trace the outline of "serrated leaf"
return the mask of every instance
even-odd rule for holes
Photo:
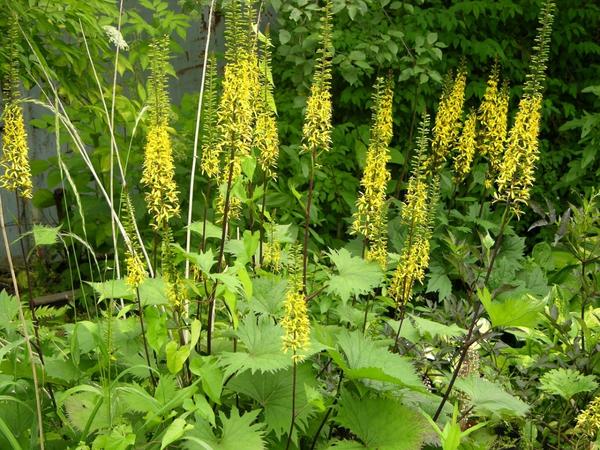
[[[99,296],[99,301],[107,299],[121,298],[128,299],[132,299],[134,295],[129,288],[123,279],[116,280],[111,280],[104,282],[87,282],[96,292]]]
[[[8,326],[16,317],[18,313],[19,309],[19,304],[17,298],[8,294],[4,289],[0,294],[0,328],[4,328]]]
[[[88,391],[76,393],[68,397],[64,402],[64,406],[70,425],[81,431],[85,429],[87,422],[91,419],[89,430],[92,431],[99,429],[109,427],[109,413],[105,402],[102,403],[98,409],[96,409],[98,402],[102,400],[101,396]]]
[[[51,245],[55,244],[58,240],[58,236],[61,228],[61,226],[55,227],[51,227],[43,225],[34,224],[32,230],[34,241],[36,246],[41,245]]]
[[[363,378],[387,382],[417,390],[424,391],[425,388],[417,374],[409,359],[389,352],[384,343],[378,343],[367,338],[359,331],[348,332],[344,330],[339,335],[338,344],[342,353],[335,350],[329,350],[331,357],[343,370],[346,377],[350,379],[359,379]]]
[[[292,369],[283,370],[273,373],[262,374],[246,372],[233,378],[228,387],[235,392],[245,395],[256,401],[264,410],[264,420],[268,432],[274,432],[277,437],[288,433],[290,424],[290,416],[292,405]],[[295,425],[296,429],[306,430],[308,419],[314,414],[315,408],[309,402],[306,391],[307,387],[312,388],[316,387],[315,374],[309,364],[297,365],[296,382],[296,420]]]
[[[92,445],[92,450],[108,449],[113,450],[126,450],[135,444],[136,436],[132,431],[131,425],[120,424],[111,429],[106,431],[107,434],[101,434],[97,436]]]
[[[460,327],[455,324],[447,325],[417,316],[409,314],[411,321],[413,321],[420,335],[427,338],[454,338],[466,334],[466,330]]]
[[[334,419],[336,423],[348,429],[361,440],[366,448],[382,450],[412,450],[421,448],[429,427],[421,415],[392,399],[378,398],[357,398],[345,391],[341,397],[338,415]],[[355,448],[343,443],[341,448]]]
[[[291,357],[282,351],[282,341],[283,331],[280,326],[273,324],[271,320],[257,318],[251,315],[246,317],[242,322],[237,333],[239,340],[240,347],[237,352],[224,352],[219,355],[220,363],[226,367],[225,373],[226,377],[236,372],[242,372],[249,370],[253,373],[258,371],[263,373],[276,371],[291,366]]]
[[[506,392],[502,386],[496,383],[487,380],[478,376],[473,375],[466,378],[457,378],[455,388],[468,396],[470,402],[473,406],[473,413],[478,415],[501,418],[506,417],[520,417],[525,415],[529,409],[528,405],[518,398]]]
[[[237,408],[233,407],[228,418],[222,411],[219,414],[222,425],[217,436],[214,432],[208,425],[197,424],[194,430],[190,431],[187,436],[199,439],[208,445],[210,448],[222,450],[239,450],[242,448],[245,450],[262,450],[266,448],[266,444],[263,438],[264,434],[262,430],[265,424],[259,423],[254,423],[260,411],[250,411],[240,416]],[[198,449],[198,443],[192,444],[185,444],[188,449]]]
[[[578,371],[571,369],[558,368],[549,371],[542,376],[540,380],[541,384],[539,388],[543,391],[553,395],[558,395],[568,400],[579,393],[593,391],[599,386],[593,375],[584,375]]]
[[[329,274],[329,279],[326,290],[329,293],[337,295],[344,302],[355,296],[369,293],[374,288],[380,285],[382,280],[382,272],[378,264],[364,260],[363,258],[352,256],[348,250],[342,248],[339,250],[333,250],[329,253],[329,257],[335,265],[337,270],[337,274]]]
[[[278,316],[282,308],[287,288],[287,280],[273,276],[262,276],[264,277],[252,278],[253,287],[252,292],[253,294],[249,302],[249,306],[252,311],[263,314],[269,314],[273,316]]]
[[[493,327],[523,327],[534,328],[539,321],[546,302],[527,294],[502,300],[493,299],[485,287],[484,290],[477,293],[490,318]]]

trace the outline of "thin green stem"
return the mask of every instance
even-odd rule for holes
[[[311,154],[311,159],[309,179],[309,183],[305,213],[304,235],[303,244],[303,293],[307,296],[307,281],[308,259],[308,244],[309,236],[310,216],[314,187],[314,178],[316,157],[315,150]]]
[[[20,297],[18,284],[14,268],[10,246],[5,224],[2,199],[0,194],[0,225],[10,272],[14,290],[18,303],[19,317],[21,324],[28,354],[32,375],[36,405],[36,412],[38,424],[39,442],[39,446],[41,450],[45,450],[45,443],[43,427],[42,405],[39,390],[39,385],[37,375],[37,371],[27,325],[24,315]]]
[[[288,450],[290,446],[292,440],[292,436],[295,423],[296,415],[296,394],[297,372],[297,364],[294,358],[292,369],[292,405],[291,409],[292,411],[291,416],[290,427],[286,444],[285,450]]]

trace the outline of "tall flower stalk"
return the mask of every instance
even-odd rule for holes
[[[179,205],[178,192],[174,177],[174,165],[171,139],[169,133],[169,121],[170,109],[167,80],[167,69],[169,49],[169,41],[167,37],[152,42],[150,74],[148,86],[149,95],[150,123],[146,140],[145,155],[141,182],[147,189],[145,197],[148,210],[152,218],[151,226],[157,231],[164,230],[168,225],[169,220],[179,215]]]
[[[556,6],[553,0],[546,0],[540,14],[538,32],[536,36],[523,95],[520,102],[515,122],[508,135],[506,146],[496,182],[497,191],[494,195],[497,201],[505,201],[505,209],[483,282],[484,286],[488,283],[501,245],[505,229],[513,212],[518,217],[523,206],[527,204],[534,178],[535,163],[539,157],[539,130],[541,118],[542,91],[548,59],[551,34]],[[438,419],[449,396],[470,348],[477,340],[473,338],[476,324],[483,310],[483,305],[479,301],[460,351],[458,360],[447,388],[433,418]],[[469,299],[472,294],[473,286],[468,291]]]
[[[244,1],[236,0],[228,4],[225,17],[226,21],[225,35],[226,39],[226,62],[222,84],[222,92],[216,116],[216,127],[219,138],[215,145],[213,159],[224,161],[219,174],[219,190],[217,198],[217,213],[221,222],[221,239],[217,261],[217,273],[223,270],[225,245],[230,220],[238,217],[241,204],[239,199],[232,194],[233,184],[242,182],[242,163],[245,158],[251,157],[251,153],[256,115],[255,103],[259,90],[259,75],[258,58],[256,52],[256,34],[253,29],[255,12],[251,5]],[[215,284],[209,296],[209,308],[207,334],[207,352],[211,354],[212,338],[216,307],[215,298],[217,285]]]
[[[415,282],[423,283],[426,269],[429,265],[430,243],[437,202],[439,180],[437,176],[430,177],[426,172],[431,156],[428,152],[429,144],[429,116],[425,114],[419,128],[419,135],[417,141],[417,151],[414,158],[412,174],[410,178],[401,213],[401,222],[407,229],[407,233],[397,266],[392,278],[389,291],[391,297],[395,300],[399,313],[399,324],[396,336],[396,347],[405,315],[406,304],[413,298],[413,287]]]
[[[443,90],[433,128],[433,136],[431,144],[431,153],[428,159],[426,170],[429,174],[434,174],[438,172],[440,166],[444,164],[450,151],[454,148],[460,132],[467,76],[465,66],[461,65],[453,79],[448,75]]]
[[[505,146],[508,123],[509,90],[507,81],[500,86],[499,71],[497,63],[493,68],[487,82],[487,86],[485,91],[483,100],[478,110],[477,115],[479,126],[477,133],[479,153],[488,160],[488,166],[485,183],[485,189],[491,189],[500,167]]]
[[[365,258],[370,261],[376,261],[384,270],[387,263],[387,213],[386,198],[387,186],[391,176],[387,164],[390,160],[389,144],[393,134],[392,106],[393,94],[391,79],[386,79],[379,77],[376,83],[373,99],[373,114],[370,143],[367,151],[365,168],[361,182],[361,192],[357,201],[357,210],[354,216],[352,231],[363,236],[365,243]]]
[[[19,27],[16,17],[11,17],[8,32],[8,51],[10,59],[8,69],[2,80],[2,90],[5,101],[4,110],[0,118],[4,124],[4,129],[2,135],[2,154],[0,158],[0,187],[14,193],[17,209],[16,221],[18,234],[22,236],[24,232],[22,220],[26,215],[27,201],[32,198],[33,190],[32,177],[29,159],[29,147],[23,111],[21,104],[20,79],[20,57],[18,48],[19,36]],[[33,300],[33,291],[30,267],[24,239],[19,239],[19,243],[26,276],[28,293],[28,304],[32,318],[35,341],[35,345],[43,368],[46,369],[39,331],[39,322],[37,317]],[[48,384],[47,388],[53,403],[55,402],[52,386]]]
[[[331,81],[332,76],[331,67],[331,59],[333,54],[332,35],[332,19],[331,2],[327,1],[324,8],[324,12],[321,21],[321,46],[318,52],[315,71],[306,107],[303,128],[303,139],[301,152],[309,154],[311,159],[309,169],[309,183],[305,211],[305,217],[303,247],[303,289],[305,296],[307,292],[308,248],[308,241],[311,209],[314,187],[314,174],[319,154],[327,151],[331,148],[332,110]]]

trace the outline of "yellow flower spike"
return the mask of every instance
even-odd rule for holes
[[[264,244],[263,263],[264,266],[270,268],[274,272],[279,272],[281,268],[281,246],[279,241],[271,241]]]
[[[361,192],[357,201],[352,231],[361,234],[367,242],[366,259],[378,262],[381,267],[385,267],[387,260],[387,219],[386,196],[387,186],[391,176],[386,164],[391,160],[388,147],[392,137],[392,108],[393,94],[391,81],[378,78],[373,99],[373,117],[371,131],[371,138],[366,157],[366,162],[361,183]]]
[[[267,34],[260,65],[260,92],[257,99],[258,107],[254,136],[254,145],[258,150],[258,162],[266,177],[272,179],[276,179],[276,168],[279,155],[279,139],[277,126],[275,104],[273,95],[273,91],[271,69],[270,40]]]
[[[202,154],[200,164],[201,172],[212,180],[217,180],[220,174],[221,166],[221,155],[217,146],[218,139],[216,130],[217,112],[217,64],[215,55],[211,55],[208,61],[206,87],[205,96],[203,100],[204,105],[202,114]]]
[[[524,95],[521,100],[514,124],[509,133],[507,140],[506,149],[499,167],[496,182],[497,191],[495,195],[496,199],[509,203],[514,213],[520,215],[522,205],[527,204],[530,196],[530,189],[533,184],[535,165],[539,157],[539,142],[538,137],[540,128],[542,99],[542,94]]]
[[[283,342],[283,350],[286,352],[291,351],[293,361],[300,362],[303,358],[302,352],[308,348],[310,341],[310,321],[308,315],[307,303],[303,294],[294,289],[288,289],[284,303],[284,317],[281,322],[284,331]]]
[[[576,430],[580,431],[592,438],[600,431],[600,396],[596,396],[578,416],[577,419]]]
[[[476,133],[477,117],[473,110],[467,117],[464,124],[463,129],[457,144],[456,153],[454,160],[454,166],[455,178],[457,183],[463,181],[470,172],[473,159],[475,154],[476,146]]]
[[[252,31],[253,17],[253,9],[236,1],[230,4],[226,12],[227,33],[228,45],[226,53],[227,62],[222,83],[222,93],[217,113],[217,132],[220,138],[216,150],[224,159],[224,168],[221,172],[220,183],[228,185],[237,181],[241,175],[241,162],[245,157],[250,156],[255,133],[254,128],[256,116],[256,101],[260,91],[258,58],[256,54],[256,34]],[[229,193],[230,207],[228,214],[229,219],[236,218],[239,214],[238,200]],[[219,190],[219,197],[217,203],[217,211],[219,216],[224,217],[226,190]]]
[[[151,73],[148,84],[150,115],[151,122],[146,139],[145,155],[141,182],[147,189],[145,197],[148,210],[153,219],[151,225],[155,229],[163,229],[170,219],[179,215],[179,204],[177,187],[174,178],[175,168],[173,158],[172,144],[168,129],[170,109],[167,86],[167,68],[169,40],[166,38],[153,42],[151,49]]]
[[[506,82],[499,90],[498,68],[495,66],[488,80],[486,89],[483,100],[478,111],[478,120],[480,124],[478,132],[478,141],[481,155],[488,158],[489,166],[485,184],[489,190],[493,184],[493,180],[497,175],[502,158],[506,141],[508,118],[509,94],[508,84]]]
[[[539,137],[543,96],[541,92],[547,64],[552,27],[556,5],[552,0],[546,0],[540,14],[538,32],[536,36],[533,54],[530,61],[529,70],[524,88],[524,94],[519,103],[519,107],[513,126],[509,132],[506,144],[506,149],[499,167],[496,182],[497,191],[494,197],[509,204],[512,211],[519,217],[521,213],[521,207],[529,202],[530,190],[534,180],[535,165],[539,157]]]
[[[332,74],[331,69],[332,47],[332,22],[331,3],[327,1],[325,7],[325,11],[322,21],[321,35],[322,45],[318,51],[319,55],[316,64],[316,68],[306,107],[303,128],[302,152],[316,155],[320,152],[330,151],[331,143],[332,119],[332,106],[331,83]]]
[[[145,197],[148,210],[153,218],[152,227],[161,230],[170,219],[179,215],[179,204],[177,187],[174,178],[174,166],[171,141],[166,124],[151,125],[148,133],[143,168],[143,173],[141,181],[148,189]]]
[[[0,186],[8,190],[16,192],[24,198],[31,198],[33,188],[28,154],[29,150],[23,116],[23,112],[21,106],[15,101],[10,101],[5,107],[2,117],[4,124],[4,132],[2,138],[2,155],[0,158],[0,167],[2,167],[4,173],[0,176]]]
[[[147,273],[144,265],[141,259],[137,253],[133,253],[129,250],[127,250],[126,265],[127,269],[126,284],[133,289],[137,289],[147,277]]]
[[[430,174],[436,173],[439,168],[446,160],[448,152],[453,148],[460,132],[460,119],[462,115],[466,83],[466,70],[462,65],[455,78],[451,82],[447,82],[441,97],[433,129],[432,152],[428,164],[427,169]]]

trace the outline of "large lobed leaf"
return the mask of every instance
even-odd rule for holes
[[[241,347],[237,352],[224,352],[219,355],[220,363],[226,367],[225,373],[226,377],[236,372],[242,372],[249,370],[253,373],[258,371],[263,373],[276,371],[291,366],[291,360],[290,355],[286,355],[282,349],[282,340],[283,330],[269,320],[249,315],[241,323],[237,333]]]
[[[391,383],[424,392],[425,388],[410,361],[406,358],[389,352],[383,344],[370,340],[358,331],[349,332],[345,330],[340,333],[338,341],[340,352],[336,350],[329,350],[332,359],[342,368],[346,377],[350,379],[359,379],[363,378]]]
[[[553,395],[558,395],[568,400],[578,393],[594,391],[599,386],[593,375],[584,375],[577,370],[560,368],[551,370],[546,373],[542,376],[540,389],[543,391]]]
[[[410,409],[395,400],[386,398],[357,398],[346,392],[341,395],[339,414],[334,419],[336,423],[348,429],[362,441],[363,447],[354,442],[343,441],[335,444],[331,448],[356,449],[365,448],[383,450],[412,450],[421,448],[429,427],[421,414]]]
[[[342,301],[347,302],[351,297],[368,293],[374,288],[380,285],[382,281],[382,271],[376,263],[366,261],[363,258],[352,256],[348,250],[344,249],[333,250],[329,253],[329,257],[335,265],[337,270],[337,274],[330,274],[327,286],[327,292],[339,296]]]

